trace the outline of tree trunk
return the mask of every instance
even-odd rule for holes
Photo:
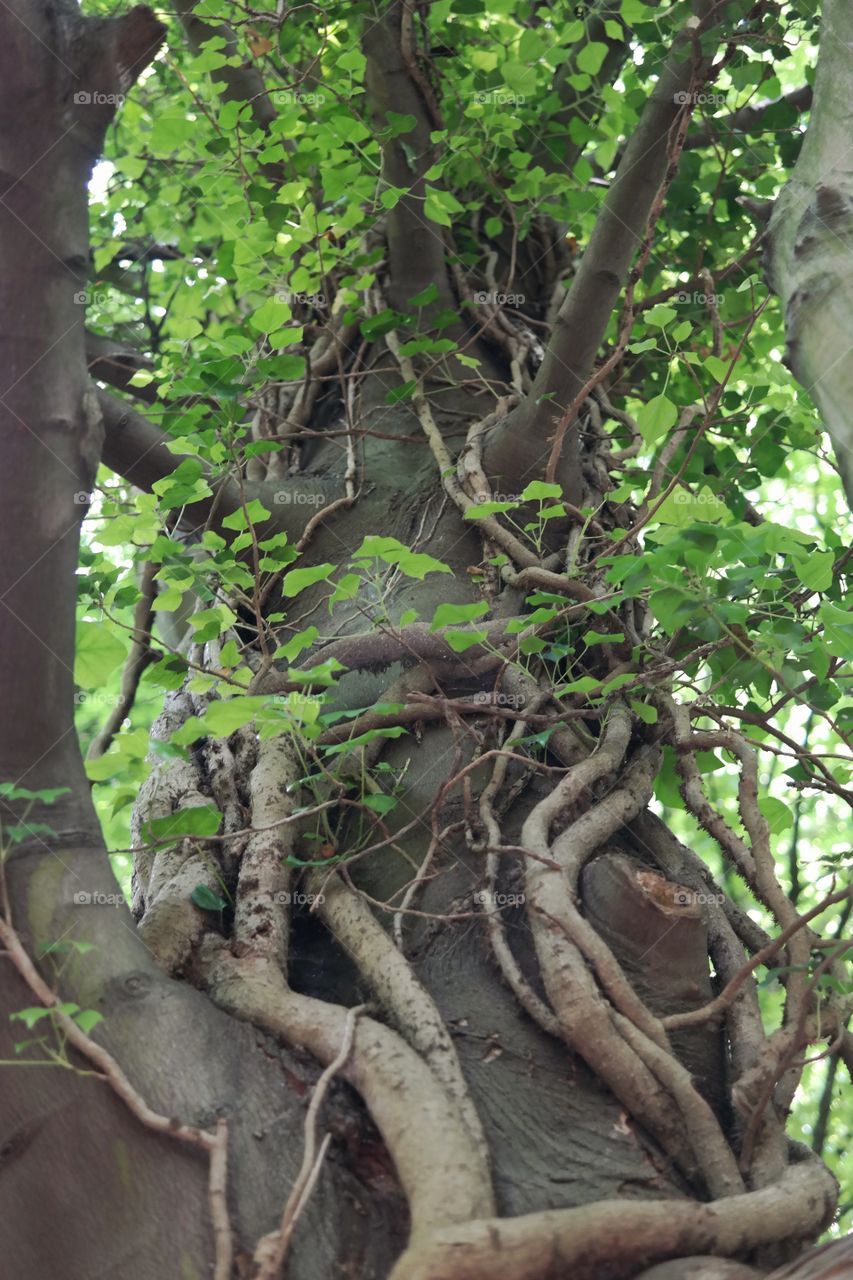
[[[853,21],[848,7],[836,0],[829,0],[822,6],[822,30],[814,106],[800,155],[789,182],[774,205],[769,227],[768,276],[784,307],[787,362],[797,379],[816,404],[831,439],[847,502],[853,508],[853,438],[849,407],[853,393],[853,370],[848,339],[850,328],[851,267],[848,245],[853,227],[853,191],[848,164],[849,138],[847,119],[853,75],[851,52]]]
[[[513,659],[541,652],[526,600],[537,592],[561,610],[550,644],[599,628],[583,670],[599,686],[631,665],[648,619],[631,598],[589,611],[610,593],[596,557],[630,536],[637,511],[607,499],[616,462],[594,396],[576,406],[661,189],[677,167],[678,89],[706,75],[719,39],[717,6],[700,4],[684,28],[617,177],[532,389],[517,338],[471,318],[454,248],[421,213],[439,120],[411,47],[410,7],[392,2],[366,34],[367,80],[387,183],[409,191],[387,214],[387,303],[397,309],[432,285],[423,325],[452,310],[446,331],[480,359],[424,371],[393,331],[358,345],[345,322],[311,363],[312,373],[358,354],[358,400],[342,404],[305,385],[281,416],[314,431],[288,470],[274,451],[251,473],[211,477],[215,493],[181,509],[183,533],[229,532],[254,497],[267,507],[253,536],[301,539],[298,571],[347,563],[377,533],[450,569],[431,572],[374,547],[382,571],[324,613],[329,573],[299,593],[294,614],[269,626],[282,646],[315,621],[323,631],[293,660],[250,645],[255,698],[317,697],[323,662],[339,663],[323,713],[359,712],[326,728],[321,746],[402,724],[414,732],[350,747],[336,776],[294,729],[265,735],[262,720],[217,734],[203,720],[223,699],[188,680],[168,696],[152,732],[152,773],[136,801],[134,913],[119,900],[74,732],[74,626],[79,534],[99,458],[145,489],[179,464],[153,423],[88,379],[82,296],[89,266],[85,183],[121,96],[158,50],[164,30],[147,8],[110,21],[82,17],[72,2],[3,9],[0,325],[7,374],[1,402],[2,642],[2,822],[17,834],[4,850],[2,1060],[13,1062],[23,1023],[8,1016],[53,999],[71,1000],[34,1025],[60,1065],[4,1067],[0,1196],[7,1270],[19,1280],[244,1278],[300,1280],[630,1279],[652,1264],[677,1259],[651,1276],[762,1276],[818,1237],[836,1208],[832,1175],[784,1135],[797,1069],[784,1054],[838,1030],[832,1022],[815,1031],[803,979],[810,948],[772,872],[767,825],[751,800],[755,755],[731,732],[723,744],[740,760],[745,841],[711,811],[689,766],[701,743],[662,682],[654,724],[617,696],[559,702],[557,684],[574,678],[558,652],[552,672]],[[788,937],[786,1040],[764,1034],[748,956],[768,940],[733,908],[704,865],[648,808],[665,741],[682,755],[684,793]],[[515,497],[543,474],[555,430],[562,509],[536,549],[494,519],[466,519],[494,481]],[[485,602],[484,632],[463,650],[429,622],[440,606]],[[222,811],[221,829],[152,844],[149,824],[209,805]],[[284,1208],[294,1186],[305,1192],[316,1100],[332,1079],[319,1127],[333,1138],[303,1201]],[[293,598],[286,575],[253,619],[260,628]],[[740,988],[713,1019],[694,1016],[734,979]],[[219,639],[193,647],[195,665],[218,670]],[[183,754],[166,756],[156,745],[187,726]],[[100,347],[97,377],[129,389]],[[624,49],[610,29],[607,74],[616,75]],[[507,751],[548,722],[547,744]],[[640,180],[629,177],[650,137],[655,151]],[[181,7],[197,49],[206,38],[187,5]],[[246,92],[241,75],[219,82],[225,98]],[[549,292],[564,265],[555,232]],[[103,1015],[90,1035],[75,1006]],[[414,394],[389,405],[388,391],[414,383]],[[395,807],[376,804],[393,776]]]

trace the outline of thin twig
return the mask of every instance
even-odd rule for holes
[[[254,1274],[254,1280],[278,1280],[282,1275],[287,1253],[294,1230],[316,1184],[331,1137],[327,1133],[317,1150],[317,1121],[320,1110],[333,1080],[345,1064],[352,1050],[357,1017],[368,1006],[360,1005],[349,1009],[346,1019],[343,1040],[339,1052],[323,1071],[316,1084],[305,1117],[305,1141],[302,1165],[284,1207],[280,1225],[277,1230],[262,1238],[256,1247],[254,1259],[257,1269]]]

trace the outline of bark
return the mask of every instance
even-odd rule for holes
[[[32,790],[66,788],[52,805],[3,804],[3,824],[23,821],[29,833],[6,862],[4,903],[48,983],[57,982],[56,964],[43,950],[56,942],[87,941],[95,950],[63,956],[64,982],[80,1004],[106,1016],[96,1036],[124,1064],[140,1094],[166,1114],[210,1127],[221,1114],[231,1119],[229,1208],[239,1236],[252,1241],[269,1227],[299,1169],[300,1149],[287,1135],[297,1132],[317,1067],[303,1055],[286,1053],[248,1026],[237,1025],[189,986],[171,981],[156,967],[121,904],[90,799],[73,725],[74,580],[79,528],[98,459],[102,427],[87,377],[81,304],[88,262],[86,184],[108,117],[94,95],[116,96],[157,49],[163,31],[147,9],[110,23],[80,18],[76,5],[7,6],[1,15],[4,70],[1,93],[3,198],[0,204],[0,329],[6,361],[0,419],[4,453],[0,502],[3,542],[1,693],[4,708],[0,776]],[[51,1275],[87,1280],[96,1274],[138,1278],[205,1275],[212,1248],[204,1158],[143,1127],[72,1051],[68,1070],[26,1065],[26,1050],[20,1066],[3,1067],[1,1204],[6,1270],[28,1280]],[[334,1163],[326,1169],[298,1229],[293,1276],[327,1276],[342,1256],[366,1274],[386,1269],[402,1215],[393,1190],[372,1194],[348,1171],[339,1186]],[[0,1025],[0,1058],[14,1061],[13,1041],[24,1038],[8,1015],[33,1004],[35,998],[4,956]],[[337,1104],[337,1122],[353,1148],[376,1141]],[[339,1231],[332,1223],[340,1196],[359,1206]],[[50,1225],[45,1220],[45,1188],[50,1186]]]
[[[852,282],[850,244],[853,231],[853,186],[848,158],[850,102],[853,68],[850,51],[853,27],[850,9],[840,0],[827,0],[822,9],[820,49],[812,112],[803,145],[790,180],[774,205],[769,228],[768,277],[784,308],[787,362],[796,378],[815,403],[831,441],[848,504],[853,508],[853,436],[850,407],[853,396],[853,367],[849,347],[851,286]]]
[[[719,27],[723,8],[716,0],[696,0],[693,15],[677,33],[668,58],[621,159],[569,291],[556,318],[553,336],[530,392],[519,409],[494,431],[486,454],[487,470],[494,476],[512,475],[525,483],[543,472],[552,448],[555,425],[575,406],[563,427],[568,427],[557,476],[568,499],[577,504],[582,493],[577,433],[572,421],[580,406],[574,403],[589,377],[622,288],[644,240],[654,230],[646,227],[669,170],[673,171],[678,159],[677,128],[693,95],[706,80],[712,60],[707,51],[709,33],[723,34]]]

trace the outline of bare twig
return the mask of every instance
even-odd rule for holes
[[[302,1165],[284,1207],[279,1228],[261,1239],[256,1247],[254,1259],[257,1269],[254,1274],[254,1280],[278,1280],[282,1275],[291,1238],[319,1175],[331,1135],[327,1133],[317,1151],[317,1122],[320,1110],[333,1081],[346,1062],[352,1050],[356,1020],[366,1006],[360,1005],[349,1009],[345,1022],[343,1039],[339,1053],[325,1068],[315,1086],[304,1122],[305,1141]]]

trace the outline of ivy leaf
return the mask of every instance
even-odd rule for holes
[[[227,737],[232,733],[250,723],[266,704],[266,700],[263,696],[238,695],[234,697],[216,700],[209,705],[201,722],[202,731],[215,737]]]
[[[577,67],[592,76],[597,75],[607,55],[607,44],[592,41],[583,47],[577,57]]]
[[[98,1024],[104,1020],[103,1016],[99,1011],[91,1009],[81,1010],[73,1016],[75,1022],[87,1036]]]
[[[203,911],[214,912],[220,912],[228,908],[228,902],[204,884],[199,884],[193,890],[190,896],[193,904]]]
[[[364,806],[382,816],[390,812],[397,806],[398,802],[395,797],[382,793],[375,793],[364,796],[361,801]]]
[[[668,398],[662,395],[654,397],[641,407],[637,415],[637,422],[643,439],[646,445],[651,447],[668,432],[677,420],[677,408]]]
[[[165,817],[151,819],[146,825],[146,838],[149,843],[170,840],[177,840],[184,837],[205,837],[217,834],[222,818],[222,812],[213,805],[187,806]]]
[[[52,1011],[50,1008],[41,1006],[37,1007],[31,1007],[15,1011],[8,1015],[10,1020],[23,1022],[27,1029],[31,1030],[42,1020],[50,1015]]]
[[[328,580],[335,567],[330,563],[326,563],[307,568],[290,570],[284,578],[281,589],[283,596],[290,599],[319,581]]]
[[[448,191],[438,188],[428,186],[424,204],[424,210],[426,217],[443,226],[452,227],[451,214],[464,213],[464,206]]]
[[[96,689],[104,686],[112,672],[124,661],[127,651],[125,643],[104,623],[83,622],[77,624],[75,664],[75,682],[84,689]]]
[[[250,316],[250,323],[257,332],[270,333],[281,328],[283,324],[291,318],[292,314],[290,304],[274,298],[269,298]]]
[[[439,605],[436,609],[429,630],[433,633],[443,626],[473,621],[489,611],[488,601],[482,600],[465,605],[446,603]]]
[[[793,556],[792,559],[797,575],[804,586],[815,592],[821,592],[826,590],[831,586],[833,579],[833,566],[836,558],[832,551],[825,552],[814,552],[807,557],[801,557]]]

